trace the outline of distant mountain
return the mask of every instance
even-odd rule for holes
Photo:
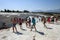
[[[33,10],[35,11],[31,11],[34,12],[44,12],[41,10]]]
[[[44,12],[53,12],[60,13],[60,9],[56,9],[54,10],[48,10]]]
[[[60,13],[60,9],[55,9],[53,10],[46,10],[48,11],[37,10],[31,11],[34,12],[51,12]]]

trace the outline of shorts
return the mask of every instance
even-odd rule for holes
[[[44,24],[46,23],[45,21]]]
[[[22,23],[19,23],[19,25],[22,25]]]
[[[33,23],[33,27],[34,26],[37,24]]]
[[[54,22],[54,20],[51,21]]]
[[[17,26],[15,25],[17,24],[13,24],[13,27]]]

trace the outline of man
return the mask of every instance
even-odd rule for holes
[[[17,33],[16,23],[17,25],[17,19],[15,17],[11,19],[13,26],[12,28],[13,30],[14,33],[14,27]]]
[[[32,24],[31,30],[32,32],[32,28],[35,28],[35,31],[37,31],[35,25],[36,25],[36,21],[34,17],[32,19],[33,26]]]
[[[43,17],[43,23],[45,28],[47,28],[46,23],[45,25],[46,21],[46,19],[47,18]]]

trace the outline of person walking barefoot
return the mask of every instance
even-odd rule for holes
[[[29,23],[29,29],[31,26],[31,18],[29,18],[28,25]]]
[[[18,22],[20,26],[20,29],[22,29],[22,20],[23,19],[19,18]]]
[[[43,17],[43,23],[45,28],[47,28],[46,23],[46,19],[47,18]]]
[[[32,19],[33,26],[32,24],[31,30],[32,32],[32,28],[36,29],[34,30],[37,31],[36,26],[36,22],[34,16]]]
[[[17,21],[15,17],[11,19],[13,26],[12,28],[14,33],[14,29],[15,29],[17,33],[17,28],[16,27]]]

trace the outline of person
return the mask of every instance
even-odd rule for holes
[[[33,36],[33,40],[35,40],[35,36]]]
[[[56,17],[56,24],[58,20],[58,17]]]
[[[8,28],[5,22],[4,22],[2,26],[3,28],[7,29]]]
[[[54,23],[57,23],[58,19],[58,17],[56,15],[54,18]]]
[[[36,26],[36,21],[34,17],[32,19],[33,26],[32,24],[31,30],[32,32],[32,28],[35,28],[35,31],[37,31],[36,27],[35,24]]]
[[[42,15],[41,20],[43,23],[43,17]]]
[[[37,24],[39,21],[39,16],[37,16],[36,18],[37,20]]]
[[[16,32],[17,32],[16,23],[17,25],[17,19],[15,17],[11,19],[13,25],[12,30],[13,28],[13,33],[15,28]]]
[[[39,21],[41,22],[41,17],[39,17]]]
[[[19,22],[20,28],[21,30],[22,28],[22,19],[20,17],[18,21]]]
[[[28,26],[27,18],[25,19],[26,27]]]
[[[31,25],[31,19],[30,18],[26,18],[26,26],[28,29]],[[28,28],[28,26],[29,26],[29,27]]]
[[[49,16],[47,20],[48,22],[49,24],[50,22],[50,18]]]
[[[30,28],[31,25],[31,19],[29,17],[29,19],[28,23]]]
[[[46,23],[46,19],[43,15],[43,23],[45,28],[47,28]]]
[[[54,23],[54,18],[53,16],[51,21]]]

